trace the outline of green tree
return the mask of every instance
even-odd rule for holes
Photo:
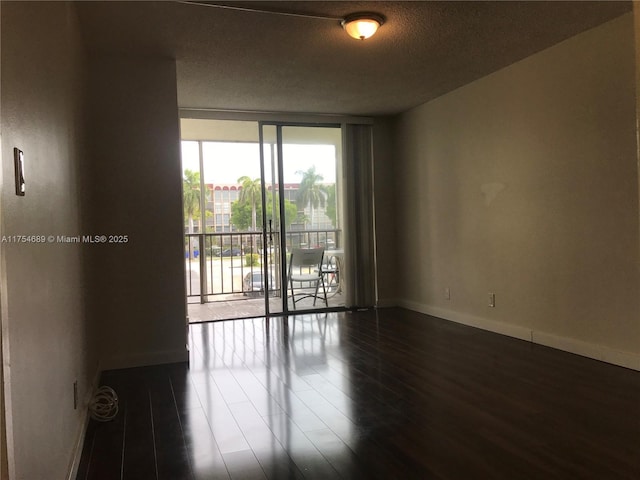
[[[231,214],[230,223],[236,227],[240,231],[247,231],[251,225],[252,219],[252,210],[251,206],[240,201],[235,201],[231,203]],[[261,210],[261,205],[259,205],[256,210],[260,228],[261,226],[261,217],[262,219]]]
[[[184,215],[188,222],[188,233],[194,233],[194,218],[199,218],[200,212],[201,195],[200,184],[200,173],[185,168],[183,179],[183,197]]]
[[[230,221],[239,231],[247,230],[251,224],[252,220],[253,210],[251,206],[238,200],[231,204],[231,217]],[[285,199],[284,203],[285,209],[285,223],[287,228],[296,220],[298,209],[294,203]],[[271,192],[267,192],[267,222],[273,219],[272,213],[273,209],[273,196]],[[255,210],[256,214],[256,228],[262,229],[262,205],[260,201],[256,206]],[[276,211],[276,220],[280,219],[279,208]]]
[[[337,207],[336,198],[336,186],[337,185],[333,184],[323,186],[323,189],[326,195],[326,206],[325,213],[331,221],[334,228],[335,228],[337,224],[337,220],[336,205]]]
[[[314,213],[314,209],[325,206],[326,202],[326,194],[320,182],[323,180],[323,176],[316,172],[315,166],[311,166],[307,171],[297,171],[296,174],[302,175],[302,178],[298,192],[297,199],[298,208],[304,208],[308,205],[310,208],[310,227],[313,228]]]
[[[296,204],[286,199],[284,200],[285,218],[285,226],[288,230],[290,226],[297,218],[298,210]],[[267,199],[267,223],[269,220],[273,220],[272,216],[273,196],[270,191],[268,192]],[[280,212],[278,206],[276,206],[276,220],[280,220]]]
[[[239,202],[249,205],[251,208],[251,227],[254,232],[257,228],[257,209],[259,204],[261,204],[261,191],[262,191],[260,179],[252,179],[247,176],[243,176],[238,179],[238,183],[241,184],[240,196],[239,197]]]

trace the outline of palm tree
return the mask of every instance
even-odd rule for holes
[[[326,201],[326,194],[322,186],[319,182],[325,178],[316,172],[315,166],[311,166],[306,172],[298,171],[295,173],[303,176],[300,185],[296,201],[299,208],[303,208],[309,205],[310,209],[310,225],[313,229],[314,210],[321,206],[324,208]]]
[[[183,199],[184,215],[188,220],[188,234],[194,234],[194,217],[199,219],[200,213],[201,192],[200,187],[200,173],[185,169],[183,179]],[[194,258],[194,251],[199,249],[196,241],[192,241],[191,236],[188,242],[189,258]]]
[[[255,231],[257,227],[257,205],[261,200],[261,193],[262,191],[260,178],[252,180],[247,176],[243,176],[238,179],[238,182],[241,186],[239,201],[250,205],[252,210],[252,231]]]
[[[194,233],[194,217],[198,216],[200,212],[200,202],[201,198],[200,181],[200,173],[187,169],[184,171],[183,184],[184,210],[184,215],[188,220],[188,233]]]

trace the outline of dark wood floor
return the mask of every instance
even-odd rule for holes
[[[272,319],[256,319],[191,325],[191,363],[104,372],[101,383],[112,386],[120,396],[121,412],[111,423],[90,423],[77,479],[340,479],[640,479],[640,373],[404,310],[392,309],[370,312],[321,314]]]

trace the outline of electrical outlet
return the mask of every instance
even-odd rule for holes
[[[489,307],[495,307],[495,293],[489,293],[488,296],[488,303]]]
[[[73,384],[73,395],[74,409],[75,411],[78,407],[78,388],[77,379]]]
[[[444,289],[444,296],[446,300],[450,300],[451,298],[451,292],[449,287],[448,287]]]

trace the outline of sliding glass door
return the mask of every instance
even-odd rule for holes
[[[340,201],[339,168],[341,164],[341,128],[336,126],[316,126],[273,123],[260,123],[260,130],[265,202],[267,206],[264,221],[269,226],[265,234],[270,246],[264,257],[265,271],[277,294],[268,304],[268,313],[273,314],[331,308],[344,306],[341,293],[339,268],[342,257],[342,229]],[[321,251],[322,262],[316,266],[309,265],[302,273],[309,279],[317,273],[319,280],[306,282],[294,281],[288,276],[294,272],[290,266],[292,253],[302,250],[307,254],[309,250]]]
[[[185,267],[190,320],[195,321],[285,314],[289,312],[341,307],[344,301],[340,270],[342,259],[343,231],[341,181],[342,136],[340,127],[257,122],[183,119],[181,126],[183,134],[183,164]],[[322,249],[324,264],[308,270],[322,276],[321,282],[289,282],[289,260],[293,249],[315,249]],[[299,301],[294,305],[291,298],[292,286]],[[315,286],[319,286],[316,299]]]

